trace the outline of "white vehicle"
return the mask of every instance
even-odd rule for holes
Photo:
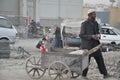
[[[66,42],[67,42],[67,44],[75,45],[76,47],[76,45],[79,46],[77,44],[81,45],[80,44],[81,41],[79,41],[78,36],[80,32],[80,28],[81,24],[83,21],[78,21],[74,22],[70,21],[72,22],[63,22],[61,25],[61,35],[63,43]],[[106,44],[120,44],[120,30],[117,29],[113,27],[106,26],[102,26],[100,29],[100,33],[101,37],[100,42]],[[66,32],[67,33],[67,37],[66,35],[67,39],[70,39],[66,41],[67,40],[63,40],[65,39],[64,36],[63,32]],[[72,37],[68,38],[70,34],[70,36]]]
[[[2,39],[7,40],[8,40],[12,43],[15,43],[17,31],[13,25],[9,20],[4,17],[0,16],[0,40],[4,40]]]
[[[80,47],[80,45],[81,41],[79,37],[81,22],[79,21],[73,21],[75,22],[71,21],[73,22],[65,22],[61,23],[61,36],[63,44],[63,48],[64,46],[75,47]]]
[[[101,36],[101,41],[100,39],[101,43],[110,44],[120,44],[120,30],[117,29],[113,27],[106,26],[102,26],[100,30]]]

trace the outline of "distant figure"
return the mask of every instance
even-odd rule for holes
[[[30,24],[31,26],[31,30],[32,34],[35,34],[37,32],[37,28],[36,23],[33,19]]]
[[[108,28],[106,31],[106,34],[110,34],[110,30]]]
[[[30,24],[31,25],[35,27],[36,25],[36,23],[33,19]]]
[[[40,22],[39,20],[36,24],[39,28],[40,26]]]
[[[55,34],[55,47],[57,48],[61,48],[62,47],[61,44],[61,39],[60,28],[58,27],[57,26],[54,34]]]
[[[44,34],[42,40],[45,41],[46,41],[46,36]]]
[[[106,26],[105,22],[103,26]]]

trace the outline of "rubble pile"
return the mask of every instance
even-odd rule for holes
[[[120,59],[117,64],[117,69],[116,67],[117,71],[117,78],[120,80]]]
[[[103,55],[105,64],[109,74],[111,74],[114,78],[118,79],[119,78],[120,80],[120,52],[115,51],[112,51],[108,52],[104,52]],[[91,60],[89,68],[90,68],[89,74],[90,78],[91,76],[95,79],[102,79],[103,76],[100,74],[95,60],[92,58],[91,59]]]
[[[118,52],[108,52],[110,53],[105,53],[104,56],[106,66],[109,73],[115,77],[117,77],[118,79],[119,75],[118,75],[120,72],[118,69],[120,69],[120,63],[119,65],[120,61],[120,53]]]
[[[0,40],[0,58],[9,58],[10,56],[10,48],[9,41],[2,39],[4,40]]]

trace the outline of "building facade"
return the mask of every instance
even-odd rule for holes
[[[0,16],[4,16],[8,18],[12,21],[14,25],[18,26],[21,25],[25,25],[26,23],[26,21],[27,17],[29,17],[30,15],[31,19],[35,19],[36,17],[35,18],[36,14],[36,1],[38,0],[0,0]]]
[[[14,21],[13,22],[17,24],[18,24],[18,18],[20,15],[20,7],[19,0],[0,0],[0,15],[3,16],[10,18],[12,21],[14,17]]]
[[[82,12],[83,0],[0,0],[0,15],[3,16],[7,17],[16,25],[21,25],[26,24],[26,19],[28,23],[32,19],[33,19],[37,21],[40,21],[43,26],[49,25],[53,25],[58,24],[64,19],[69,19],[67,18],[73,19],[71,18],[76,19],[74,18],[81,19],[82,17]],[[48,21],[48,25],[47,23]]]
[[[120,29],[120,25],[119,27],[120,23],[120,15],[119,17],[120,13],[120,8],[118,7],[110,7],[106,10],[102,11],[97,11],[97,17],[100,18],[102,23],[106,23],[111,25],[112,26],[116,27]],[[86,19],[88,15],[87,16],[87,11],[92,7],[84,7],[83,10],[83,18]]]
[[[120,29],[120,8],[118,7],[111,7],[109,8],[110,14],[110,20],[109,21],[111,25],[116,27]]]
[[[39,9],[38,7],[39,11],[39,15],[38,15],[40,19],[41,23],[41,25],[47,25],[45,26],[52,25],[57,25],[55,24],[59,25],[59,22],[60,24],[62,20],[67,19],[82,19],[83,2],[83,0],[40,0],[39,5]],[[48,23],[45,23],[45,21],[48,21]]]

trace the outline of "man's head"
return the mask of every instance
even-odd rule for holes
[[[96,16],[96,11],[93,9],[89,9],[88,12],[88,18],[92,20],[95,20]]]

